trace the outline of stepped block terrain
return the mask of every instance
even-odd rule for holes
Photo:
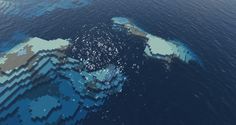
[[[111,95],[122,91],[122,88],[125,77],[117,67],[111,64],[97,71],[88,71],[84,68],[85,62],[82,62],[69,57],[65,53],[65,51],[70,44],[68,40],[58,39],[49,41],[38,38],[30,38],[5,53],[0,59],[0,124],[10,123],[10,121],[15,121],[20,124],[55,124],[59,123],[68,124],[77,124],[81,119],[85,118],[87,113],[96,111],[103,105],[105,100]]]

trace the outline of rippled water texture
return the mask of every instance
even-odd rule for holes
[[[38,0],[0,0],[0,46],[1,56],[5,52],[29,37],[38,37],[45,40],[53,40],[59,38],[68,40],[72,43],[65,52],[67,58],[72,58],[81,62],[87,62],[84,66],[82,70],[88,72],[88,75],[105,68],[118,69],[127,77],[127,79],[122,87],[122,92],[109,97],[94,113],[93,108],[89,108],[87,116],[83,111],[76,110],[78,114],[74,116],[75,120],[70,119],[70,123],[75,122],[84,116],[81,122],[86,125],[92,125],[96,124],[107,125],[236,125],[236,56],[236,0],[177,0],[173,1],[163,0],[93,0],[89,1],[85,0],[52,0],[48,1]],[[79,95],[73,88],[70,79],[71,77],[58,70],[57,74],[61,76],[51,82],[45,82],[41,87],[37,87],[32,90],[34,94],[26,93],[17,99],[10,109],[17,109],[19,107],[17,111],[7,110],[5,111],[14,113],[11,116],[0,121],[8,123],[17,123],[19,119],[24,119],[24,122],[31,121],[28,116],[41,116],[43,110],[53,123],[55,119],[63,117],[61,107],[65,107],[70,104],[71,110],[65,110],[70,115],[78,105],[72,105],[73,99],[58,95]],[[180,41],[199,57],[204,65],[204,68],[195,63],[183,63],[177,57],[170,62],[151,58],[147,58],[144,54],[145,46],[145,39],[130,34],[121,29],[121,31],[113,30],[113,22],[110,20],[114,17],[124,17],[129,19],[143,30],[155,36],[168,40]],[[52,104],[45,109],[51,109],[52,112],[43,109],[38,112],[36,107],[46,100]],[[88,101],[83,100],[85,103],[79,105],[87,107],[83,104],[92,104]],[[29,107],[32,111],[31,113],[24,115]],[[43,122],[36,121],[40,123],[50,122],[43,118]],[[4,117],[4,112],[0,109],[0,113]],[[46,76],[53,76],[53,73]],[[65,81],[63,75],[67,77]],[[112,83],[116,86],[116,81]],[[51,91],[46,91],[49,87]],[[62,100],[58,104],[57,100]],[[74,96],[78,98],[81,96]]]
[[[86,6],[87,5],[92,1],[90,0],[52,0],[48,1],[42,0],[0,0],[0,12],[7,15],[17,16],[24,17],[28,17],[41,16],[46,13],[58,9],[68,9]]]

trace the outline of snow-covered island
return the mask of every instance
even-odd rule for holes
[[[38,125],[55,124],[61,120],[68,124],[76,124],[82,119],[84,119],[89,112],[96,112],[99,107],[102,106],[106,99],[111,95],[121,92],[125,78],[119,68],[111,64],[95,71],[88,71],[85,67],[85,62],[69,57],[68,56],[65,51],[69,48],[70,42],[69,40],[60,39],[50,40],[46,40],[37,37],[26,39],[5,53],[1,54],[0,61],[0,124],[4,124],[7,123],[13,119],[22,123],[20,124],[35,124],[36,120]],[[7,116],[12,115],[11,118]]]
[[[185,45],[184,44],[179,42],[179,41],[170,40],[166,40],[157,36],[151,34],[145,31],[134,24],[130,19],[122,17],[113,17],[112,20],[115,27],[120,26],[121,28],[125,28],[128,32],[134,35],[142,37],[146,39],[146,47],[144,51],[147,56],[151,57],[168,61],[171,61],[172,58],[178,58],[183,61],[187,63],[188,63],[191,61],[195,61],[198,63],[200,62],[196,55]]]

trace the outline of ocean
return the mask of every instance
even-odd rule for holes
[[[77,53],[67,50],[69,56],[77,58],[90,58],[90,55],[85,55],[84,52],[89,51],[98,51],[102,53],[101,60],[93,60],[91,63],[95,64],[99,68],[111,63],[119,65],[123,68],[123,72],[127,76],[127,80],[124,85],[122,92],[110,97],[102,107],[96,112],[90,113],[82,123],[85,125],[92,125],[96,124],[103,125],[236,125],[236,119],[236,37],[236,1],[232,0],[178,0],[174,1],[162,0],[93,0],[88,5],[81,7],[75,7],[68,9],[63,8],[54,10],[41,15],[30,17],[17,16],[13,14],[7,14],[0,13],[0,51],[3,52],[10,49],[22,39],[28,36],[33,37],[39,37],[47,40],[59,38],[74,40],[74,46],[80,47]],[[203,62],[203,67],[193,62],[188,64],[182,62],[176,59],[170,64],[160,60],[149,58],[143,54],[144,46],[143,39],[123,32],[119,32],[112,30],[112,25],[111,18],[116,16],[130,18],[140,27],[146,31],[161,38],[180,41],[187,45],[199,58]],[[107,54],[91,45],[97,44],[99,40],[104,42],[109,46],[117,48],[119,53]]]

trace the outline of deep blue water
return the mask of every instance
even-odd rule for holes
[[[109,38],[118,48],[120,53],[114,56],[108,56],[105,54],[103,59],[99,62],[102,66],[107,64],[106,59],[112,58],[109,63],[116,63],[120,58],[124,68],[124,72],[128,78],[123,89],[123,92],[110,98],[105,105],[101,108],[99,112],[89,114],[83,122],[86,125],[102,124],[100,125],[236,125],[236,119],[236,42],[236,1],[232,0],[178,0],[174,1],[160,0],[95,0],[88,5],[81,8],[65,9],[57,9],[41,16],[29,18],[0,14],[0,39],[1,43],[0,50],[3,51],[15,45],[19,40],[12,39],[13,34],[21,34],[20,37],[29,36],[35,36],[46,39],[64,38],[65,39],[70,38],[74,40],[79,37],[79,40],[74,43],[77,47],[87,48],[94,43],[101,35],[104,41]],[[182,41],[187,45],[197,54],[204,64],[203,68],[194,63],[186,64],[178,60],[174,61],[170,66],[170,71],[165,68],[165,62],[145,57],[143,53],[144,46],[141,38],[131,36],[121,32],[113,31],[111,27],[112,23],[110,18],[119,16],[128,17],[135,21],[136,24],[148,32],[166,39],[176,39]],[[68,49],[69,56],[84,56],[83,52],[73,53]],[[136,63],[141,68],[130,68]],[[79,42],[86,39],[90,44]]]

